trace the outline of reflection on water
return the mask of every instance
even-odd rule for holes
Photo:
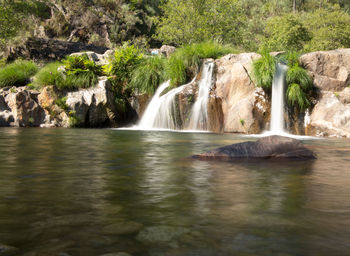
[[[273,162],[269,161],[219,162],[191,160],[189,156],[220,146],[255,139],[233,135],[226,135],[160,132],[75,129],[0,129],[0,244],[10,244],[20,249],[20,255],[30,256],[39,255],[101,255],[107,253],[127,252],[133,255],[325,255],[348,255],[350,248],[350,172],[349,166],[350,141],[333,139],[304,141],[317,152],[318,159],[310,162]]]

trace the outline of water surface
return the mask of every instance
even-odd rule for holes
[[[105,129],[28,129],[2,128],[0,134],[0,243],[11,245],[20,249],[19,255],[31,256],[46,255],[77,255],[92,256],[115,252],[127,252],[133,255],[311,255],[350,255],[350,141],[345,139],[308,140],[304,142],[314,148],[318,156],[317,160],[310,162],[208,162],[189,159],[188,156],[224,145],[257,139],[228,134],[224,135],[162,132],[130,131],[120,131]]]

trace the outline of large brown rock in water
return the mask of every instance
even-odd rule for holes
[[[213,150],[208,152],[193,156],[193,158],[208,160],[223,160],[246,159],[306,159],[315,159],[316,157],[314,153],[303,145],[300,141],[292,138],[274,135],[262,138],[254,142],[245,142],[222,147]]]

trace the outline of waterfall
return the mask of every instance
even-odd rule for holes
[[[283,134],[284,132],[284,108],[285,88],[285,84],[286,72],[288,68],[286,65],[279,63],[276,66],[276,70],[274,75],[272,87],[272,98],[271,113],[271,117],[270,132],[276,134]]]
[[[147,129],[154,128],[154,125],[156,121],[158,113],[163,103],[160,95],[165,89],[169,87],[171,81],[167,81],[160,85],[157,89],[151,101],[148,105],[139,123],[138,127],[142,129]]]
[[[212,77],[214,65],[214,62],[208,62],[204,64],[202,73],[202,77],[198,85],[199,89],[197,98],[191,110],[189,129],[192,130],[208,130],[208,110],[207,112],[209,95],[212,84]]]

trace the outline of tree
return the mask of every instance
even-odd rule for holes
[[[311,39],[309,31],[306,28],[296,15],[292,14],[287,14],[280,17],[278,16],[269,19],[267,25],[265,29],[266,35],[265,43],[268,48],[275,51],[280,51],[291,50],[298,51],[302,50],[305,43]]]
[[[216,40],[225,43],[239,44],[242,40],[242,31],[243,21],[244,21],[242,8],[238,0],[169,0],[162,8],[164,15],[158,21],[157,38],[166,43],[170,44],[181,45],[199,42]]]
[[[305,14],[304,24],[312,34],[312,40],[305,46],[305,50],[307,51],[328,50],[340,48],[346,48],[350,47],[350,16],[347,12],[343,11],[338,7],[336,7],[332,10],[329,10],[322,8],[310,13]]]

